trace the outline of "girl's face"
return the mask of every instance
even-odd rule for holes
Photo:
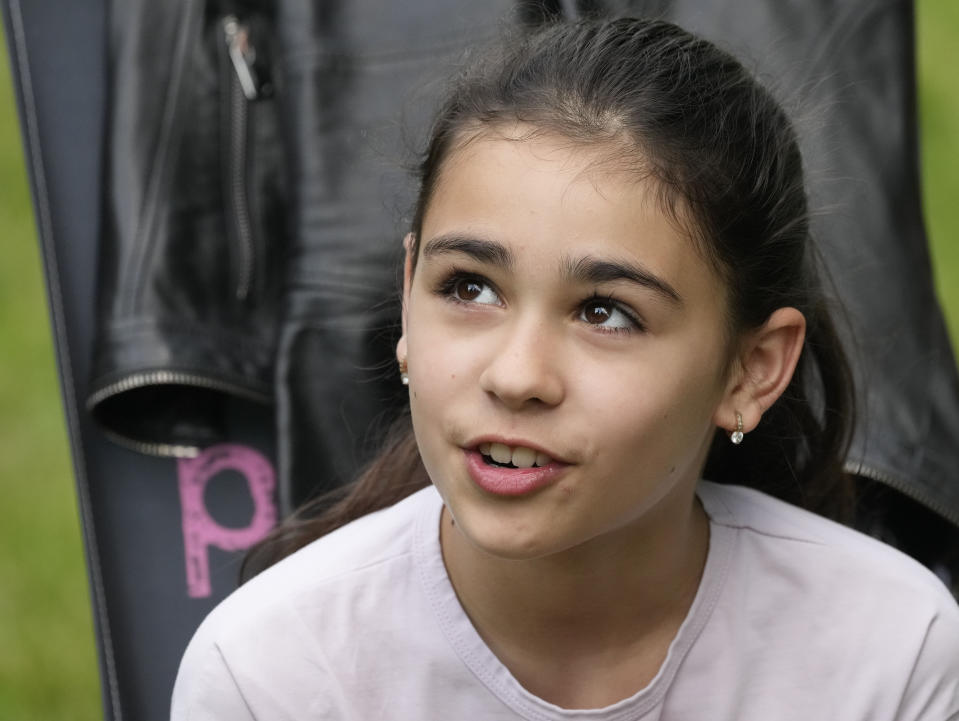
[[[490,134],[479,136],[448,158],[424,219],[415,274],[408,263],[404,302],[404,332],[397,353],[408,360],[412,419],[423,462],[461,533],[477,547],[503,558],[536,558],[641,530],[655,518],[668,524],[671,514],[690,513],[692,494],[717,424],[726,426],[734,411],[730,400],[724,287],[690,241],[660,209],[653,183],[603,166],[599,153],[547,135],[521,140]]]

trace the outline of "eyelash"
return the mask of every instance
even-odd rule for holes
[[[604,295],[594,292],[591,296],[580,302],[577,306],[577,317],[583,314],[589,305],[605,305],[623,314],[631,323],[632,327],[609,327],[598,324],[586,323],[600,332],[612,334],[628,334],[634,332],[645,332],[645,325],[633,311],[609,295]],[[455,292],[458,285],[465,281],[471,281],[488,288],[498,295],[494,285],[482,276],[453,268],[436,285],[434,289],[435,294],[449,301],[460,305],[469,306],[476,304],[475,301],[464,300],[458,297]]]
[[[634,332],[645,332],[645,326],[636,314],[632,310],[609,295],[604,296],[594,292],[595,293],[577,306],[582,314],[590,305],[605,305],[623,314],[631,323],[633,327],[609,327],[596,324],[590,324],[601,332],[620,334],[628,334]]]
[[[458,297],[455,292],[458,285],[465,281],[471,281],[483,286],[490,288],[498,296],[494,286],[487,280],[481,276],[476,274],[456,269],[451,269],[447,274],[437,285],[434,292],[438,295],[452,302],[467,306],[474,305],[476,301],[470,301],[464,300]]]

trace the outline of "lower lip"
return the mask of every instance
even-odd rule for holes
[[[532,493],[555,482],[567,465],[553,462],[541,467],[521,468],[507,468],[487,464],[480,453],[474,450],[465,450],[468,471],[474,483],[484,490],[492,494],[502,496],[520,496]]]

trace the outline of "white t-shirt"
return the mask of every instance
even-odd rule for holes
[[[710,547],[698,594],[655,679],[631,697],[599,710],[564,710],[525,691],[482,641],[459,603],[446,572],[439,544],[440,497],[433,488],[424,489],[390,508],[358,520],[300,550],[240,588],[213,611],[197,631],[183,658],[173,697],[173,721],[230,720],[482,721],[503,719],[616,721],[630,719],[673,721],[940,721],[959,719],[959,608],[938,579],[910,558],[870,538],[752,490],[702,482],[698,494],[710,518]]]

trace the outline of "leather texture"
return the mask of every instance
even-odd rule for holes
[[[865,0],[798,2],[703,0],[612,1],[552,4],[546,14],[654,14],[672,20],[704,35],[743,58],[776,93],[797,119],[807,168],[816,235],[829,270],[838,307],[846,309],[845,335],[859,389],[860,417],[847,468],[897,490],[955,524],[959,522],[959,388],[952,352],[934,293],[919,200],[912,3]],[[405,187],[373,162],[353,159],[336,207],[358,209],[353,213],[322,212],[310,224],[301,209],[293,235],[291,313],[285,318],[278,367],[280,466],[291,504],[348,478],[364,455],[359,444],[394,380],[388,309],[396,279],[390,274],[404,227],[394,200]],[[341,66],[313,78],[317,87],[336,88],[325,98],[335,106],[347,102],[356,114],[337,128],[326,125],[333,112],[328,105],[305,103],[295,108],[298,125],[330,129],[311,138],[295,136],[316,164],[337,166],[352,149],[376,153],[375,127],[383,106],[392,106],[413,138],[424,133],[423,116],[408,112],[411,88],[397,80],[379,89],[364,74],[377,49],[402,55],[430,45],[422,25],[402,25],[420,10],[405,6],[401,17],[362,17],[363,5],[346,4],[351,20],[338,30],[332,22],[321,36],[334,45]],[[305,196],[323,185],[320,176],[306,172],[293,180],[302,209]],[[301,36],[294,45],[308,44],[309,23],[283,24]],[[359,247],[340,242],[361,223],[365,224]],[[448,15],[435,11],[429,29],[443,31]],[[418,71],[414,62],[400,73],[407,80]],[[368,189],[378,187],[379,206]],[[332,138],[342,138],[338,146],[325,145]],[[403,30],[385,40],[394,26]],[[401,211],[410,201],[401,195]]]
[[[754,0],[732,4],[683,0],[675,2],[669,16],[744,57],[777,93],[798,123],[813,214],[813,231],[828,267],[835,297],[846,315],[845,341],[854,366],[860,413],[847,467],[860,475],[890,485],[959,525],[959,387],[954,359],[933,286],[919,194],[913,5],[901,0],[825,0],[771,3]]]
[[[261,13],[277,52],[256,59],[274,80],[275,100],[254,101],[280,128],[258,118],[252,154],[265,159],[248,191],[258,222],[257,264],[264,268],[243,300],[236,296],[237,254],[224,210],[222,134],[214,108],[225,91],[210,68],[209,35],[224,8],[189,0],[161,5],[139,1],[115,13],[108,238],[115,244],[104,253],[102,318],[94,392],[143,369],[180,369],[216,380],[222,387],[196,393],[169,383],[94,400],[93,412],[117,434],[133,433],[169,445],[203,446],[216,436],[221,391],[276,401],[276,430],[282,506],[287,512],[307,497],[347,482],[372,451],[380,426],[403,405],[393,354],[397,322],[397,268],[412,199],[412,182],[407,174],[443,84],[468,47],[510,25],[584,13],[658,15],[695,30],[741,57],[790,109],[799,126],[819,242],[841,307],[860,396],[860,418],[848,464],[851,471],[900,493],[954,526],[959,520],[959,379],[933,287],[920,207],[917,153],[912,3],[905,0],[632,0],[470,3],[427,0],[398,4],[371,0],[277,1],[268,13],[251,4],[236,11],[256,23]],[[183,88],[192,88],[195,106],[182,105]]]
[[[137,450],[160,455],[189,455],[225,437],[227,396],[265,403],[272,397],[273,366],[287,228],[285,175],[271,75],[272,24],[270,3],[124,0],[109,5],[109,110],[104,223],[99,275],[100,318],[88,408],[114,439]],[[239,78],[237,63],[244,63],[249,77]]]
[[[278,42],[283,49],[278,68],[284,79],[283,104],[284,134],[291,162],[292,230],[285,313],[278,349],[277,382],[278,469],[284,479],[282,505],[287,511],[311,495],[348,482],[375,447],[377,431],[402,404],[393,348],[399,313],[399,264],[413,186],[408,169],[444,83],[468,44],[495,36],[502,18],[510,18],[514,0],[468,3],[437,0],[402,4],[363,0],[305,3],[293,0],[278,3]]]

